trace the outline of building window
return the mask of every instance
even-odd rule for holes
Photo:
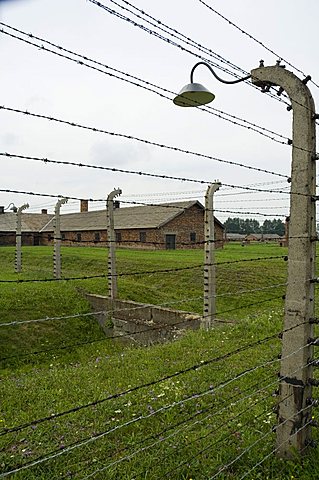
[[[77,242],[81,242],[81,233],[77,233],[76,236],[76,238]]]
[[[121,242],[122,238],[121,236],[121,232],[117,232],[115,233],[116,237],[116,241],[117,243]]]
[[[190,232],[190,241],[192,242],[196,242],[196,232]]]
[[[52,234],[48,234],[48,241],[52,241],[53,239],[53,235]]]
[[[63,232],[61,235],[61,240],[64,241],[65,239],[65,235]]]
[[[94,240],[95,242],[99,242],[100,240],[100,232],[95,232],[94,236]]]
[[[141,243],[145,243],[146,241],[146,232],[141,232],[139,233],[140,239],[140,241]]]

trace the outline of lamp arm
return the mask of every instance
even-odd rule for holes
[[[225,84],[234,84],[239,83],[243,81],[247,80],[251,77],[250,73],[249,75],[239,79],[232,81],[230,81],[224,80],[217,75],[213,69],[208,63],[204,62],[199,62],[195,64],[191,71],[190,78],[191,83],[193,83],[193,78],[194,70],[200,65],[205,65],[211,72],[217,80]]]

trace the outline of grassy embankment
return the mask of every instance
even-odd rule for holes
[[[59,456],[11,476],[18,479],[84,478],[96,469],[108,468],[91,478],[99,479],[207,479],[256,441],[254,446],[236,462],[220,474],[218,478],[239,478],[274,448],[274,436],[270,427],[277,422],[272,409],[277,399],[271,395],[276,388],[280,342],[276,337],[266,342],[176,377],[79,411],[1,437],[1,463],[3,472],[53,452],[65,452]],[[60,412],[163,377],[222,355],[276,333],[282,328],[282,287],[236,295],[237,291],[257,289],[286,281],[286,263],[281,259],[242,262],[220,265],[217,270],[219,294],[234,292],[217,300],[218,317],[232,322],[227,324],[221,323],[211,332],[191,332],[177,342],[145,348],[130,347],[105,339],[93,317],[49,321],[1,328],[1,346],[2,374],[1,428],[7,428]],[[97,293],[106,293],[107,279],[93,279],[80,281],[37,283],[1,284],[1,323],[90,312],[89,307],[78,291],[78,287]],[[122,298],[159,304],[181,300],[173,307],[200,313],[202,309],[202,268],[171,273],[124,276],[119,278],[119,293]],[[118,272],[131,272],[184,267],[201,263],[204,255],[199,251],[148,251],[118,250]],[[1,279],[52,278],[52,249],[43,247],[23,249],[23,274],[13,274],[14,252],[12,248],[0,248]],[[96,248],[64,248],[63,253],[63,277],[104,274],[106,267],[106,251]],[[310,458],[303,465],[281,462],[272,455],[246,478],[315,478],[315,462]],[[286,254],[285,249],[271,245],[229,246],[217,252],[217,262],[221,262]],[[107,431],[103,437],[67,452],[64,447]],[[243,372],[268,361],[273,362],[235,379]],[[97,342],[73,348],[60,348],[93,340]],[[28,353],[45,349],[49,351],[32,355]],[[208,392],[199,397],[186,399],[202,392]],[[174,402],[178,404],[153,413]]]

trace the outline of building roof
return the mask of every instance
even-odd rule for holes
[[[152,206],[149,205],[119,208],[114,209],[114,225],[116,230],[131,229],[140,229],[159,228],[183,213],[186,210],[196,205],[202,212],[204,208],[200,202],[196,201],[179,202],[169,203]],[[62,214],[60,218],[61,231],[76,231],[99,230],[106,230],[107,224],[106,210],[101,210],[76,213]],[[49,232],[54,230],[53,217],[50,222],[41,229],[41,232]],[[215,217],[215,221],[224,229],[223,225]]]
[[[245,239],[246,235],[247,234],[233,233],[228,233],[227,231],[226,236],[226,238],[230,240],[232,240],[236,239],[241,240]]]
[[[51,214],[23,213],[21,215],[21,222],[22,232],[38,232],[55,216]],[[17,217],[16,213],[7,212],[0,214],[0,232],[16,232],[16,227]]]
[[[251,233],[246,236],[248,237],[255,237],[257,239],[277,239],[281,238],[278,234],[268,233],[259,234],[255,233]]]

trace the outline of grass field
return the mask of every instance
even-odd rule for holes
[[[269,454],[275,447],[275,437],[270,428],[277,423],[273,408],[278,400],[275,395],[279,365],[280,341],[276,334],[282,329],[283,296],[287,264],[283,258],[242,262],[263,257],[285,256],[286,249],[269,244],[247,246],[227,245],[225,249],[217,251],[217,301],[218,319],[231,323],[220,322],[214,330],[190,332],[175,342],[146,348],[136,347],[106,339],[92,316],[1,327],[1,396],[0,427],[1,469],[5,472],[25,464],[40,463],[8,476],[15,479],[97,478],[101,479],[210,479],[240,479],[246,472],[249,479],[302,479],[319,478],[319,470],[316,464],[316,450],[311,451],[303,461],[284,462]],[[82,290],[104,294],[107,290],[107,278],[39,283],[1,283],[1,323],[89,313],[90,307],[81,294]],[[202,313],[203,268],[166,273],[127,275],[119,277],[119,297],[158,305],[172,302],[173,308]],[[118,249],[118,273],[133,273],[200,265],[203,260],[203,251],[143,251]],[[23,274],[14,274],[14,250],[9,247],[0,249],[1,280],[52,278],[52,249],[48,247],[23,248]],[[107,262],[104,248],[62,248],[64,277],[105,274]],[[44,417],[52,419],[1,436],[8,429]],[[92,402],[96,404],[56,418],[55,414]],[[107,400],[109,396],[152,382],[156,383]],[[168,379],[157,381],[195,365],[199,367]],[[264,459],[250,474],[250,469]],[[269,336],[269,341],[259,341]]]

